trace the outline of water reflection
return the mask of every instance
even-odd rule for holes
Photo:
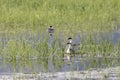
[[[64,62],[67,62],[65,63],[69,65],[72,64],[72,60],[73,56],[69,54],[64,54]]]
[[[15,73],[13,72],[17,73],[15,72],[20,73],[18,72],[27,73],[32,73],[47,72],[59,72],[74,71],[88,70],[92,68],[96,69],[101,68],[105,68],[109,67],[120,66],[120,59],[116,58],[118,59],[112,58],[101,58],[103,57],[97,58],[83,58],[78,55],[76,56],[64,55],[64,60],[63,60],[60,58],[53,57],[49,58],[45,58],[37,60],[27,60],[21,61],[23,60],[11,61],[7,61],[1,60],[0,63],[0,74],[5,73],[13,73],[11,72]]]

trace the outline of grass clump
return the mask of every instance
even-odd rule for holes
[[[27,60],[25,59],[30,59],[35,56],[36,56],[37,52],[33,49],[31,45],[26,44],[26,42],[25,41],[21,43],[19,43],[16,41],[8,41],[6,45],[3,50],[3,59],[6,58],[7,58],[11,60],[22,59]]]

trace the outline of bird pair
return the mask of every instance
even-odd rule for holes
[[[67,43],[65,50],[65,53],[70,54],[71,54],[75,53],[74,46],[76,45],[72,43],[72,39],[73,38],[69,37]],[[54,32],[54,29],[51,25],[47,30],[47,31],[50,36],[52,36]]]

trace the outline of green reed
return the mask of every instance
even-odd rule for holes
[[[120,24],[119,14],[120,12],[120,1],[118,0],[94,0],[96,1],[92,0],[62,0],[58,1],[54,0],[50,1],[51,0],[30,0],[32,1],[26,0],[10,0],[12,1],[6,0],[1,0],[0,3],[0,10],[1,8],[0,15],[0,23],[1,31],[6,31],[21,32],[25,30],[30,30],[35,31],[39,30],[41,31],[45,31],[46,28],[51,25],[55,26],[56,30],[56,31],[63,30],[64,30],[63,32],[67,33],[72,32],[72,33],[79,30],[79,31],[83,31],[87,32],[92,31],[104,31],[113,30],[115,27],[116,26]],[[68,29],[69,27],[69,31]]]
[[[87,54],[93,56],[101,55],[104,56],[112,56],[110,57],[115,56],[116,56],[116,58],[119,53],[119,48],[118,50],[119,46],[119,40],[117,44],[115,44],[114,45],[113,40],[111,35],[110,39],[105,38],[107,37],[101,37],[103,36],[99,37],[99,34],[95,40],[95,36],[92,34],[87,34],[87,35],[85,38],[84,36],[82,40],[81,38],[80,50],[81,49],[79,53],[81,54],[84,53],[82,54]],[[96,41],[97,40],[99,41]]]
[[[38,35],[39,34],[30,34],[29,36],[26,34],[21,36],[23,37],[19,38],[20,35],[19,33],[19,36],[12,36],[14,37],[10,36],[14,39],[6,41],[6,44],[0,49],[1,51],[1,56],[4,58],[8,58],[10,60],[15,60],[19,59],[24,60],[37,59],[41,60],[42,59],[46,59],[55,57],[61,59],[62,59],[65,52],[64,50],[66,45],[66,42],[61,42],[61,40],[58,36],[58,35],[53,36],[53,39],[51,43],[48,43],[51,37],[46,34],[44,34],[44,37],[40,37],[39,41],[38,39],[37,41]],[[114,56],[118,57],[119,53],[120,43],[119,41],[117,45],[116,46],[113,42],[112,37],[108,41],[104,36],[100,37],[98,32],[96,35],[97,35],[95,39],[95,36],[92,34],[94,33],[86,33],[84,37],[81,37],[81,41],[79,46],[76,47],[77,48],[76,52],[77,54],[81,54],[84,55],[84,54],[88,56],[94,57],[99,55],[106,56]],[[99,40],[99,38],[100,39],[100,43]],[[78,47],[80,48],[79,50]],[[41,36],[40,34],[39,36]],[[98,41],[96,41],[97,39]],[[2,46],[2,42],[1,45]]]

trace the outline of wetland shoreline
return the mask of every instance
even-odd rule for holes
[[[38,79],[47,80],[64,80],[68,79],[83,80],[89,79],[102,80],[119,80],[120,78],[120,67],[109,67],[111,68],[99,69],[95,70],[93,69],[85,71],[74,71],[66,72],[62,72],[48,73],[49,72],[45,73],[36,73],[32,74],[22,73],[6,73],[0,74],[0,80],[20,80],[18,79],[23,80],[40,80]]]

